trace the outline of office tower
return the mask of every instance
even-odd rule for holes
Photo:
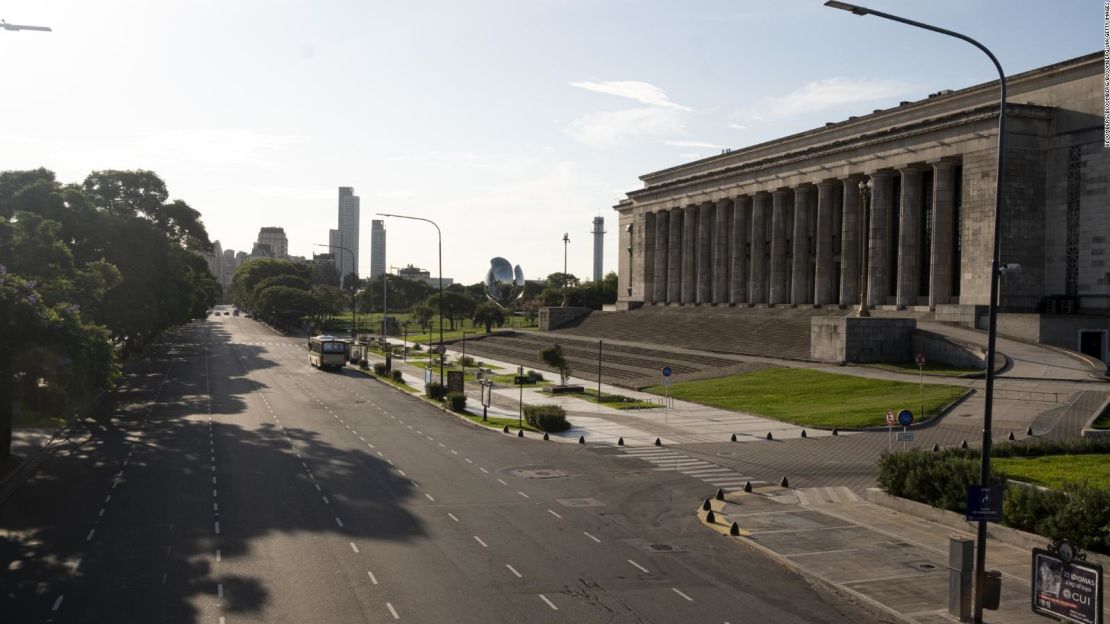
[[[371,260],[370,277],[375,277],[386,273],[386,233],[383,220],[372,220],[371,241]]]
[[[353,194],[353,187],[339,187],[338,200],[338,219],[339,245],[349,251],[340,249],[334,250],[339,260],[339,270],[341,277],[351,273],[358,274],[359,256],[359,197]]]

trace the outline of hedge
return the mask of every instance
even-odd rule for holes
[[[425,385],[425,392],[428,397],[435,400],[442,400],[445,394],[445,387],[438,382],[430,382]]]
[[[571,427],[571,423],[566,420],[566,412],[561,406],[555,405],[524,405],[524,416],[528,424],[544,432],[559,432],[567,430]]]
[[[391,378],[396,382],[403,383],[403,377],[402,372],[398,369],[393,369],[391,372]]]
[[[452,392],[447,394],[447,400],[452,411],[461,412],[465,410],[467,399],[466,394],[461,392]]]
[[[373,366],[375,374],[379,376],[386,376],[389,371],[385,363],[375,363]]]

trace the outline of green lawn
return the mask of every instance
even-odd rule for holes
[[[922,420],[919,413],[919,384],[870,379],[798,368],[773,368],[747,373],[742,373],[719,378],[675,383],[671,385],[669,393],[674,398],[726,409],[750,412],[798,425],[853,428],[884,426],[886,410],[909,409],[915,413],[915,423]],[[924,385],[925,411],[929,419],[967,390],[963,387],[947,385]],[[663,395],[663,386],[653,386],[647,391]]]
[[[1065,481],[1087,481],[1090,485],[1102,488],[1110,488],[1110,454],[1082,454],[1080,455],[1049,455],[1034,457],[1018,457],[998,458],[992,459],[992,467],[1012,478],[1059,490]]]
[[[399,388],[411,393],[415,393],[419,390],[403,382],[398,382],[387,376],[379,376],[373,373],[373,369],[362,369],[358,367],[350,367],[372,378]]]
[[[499,430],[503,429],[504,425],[509,425],[511,431],[515,436],[517,429],[518,418],[498,417],[491,416],[485,421],[482,420],[481,415],[475,415],[468,412],[454,412],[469,420],[478,424]],[[524,430],[539,433],[543,433],[528,424],[527,421],[521,420]],[[480,403],[473,405],[467,405],[471,409],[481,410]]]
[[[970,369],[958,368],[943,364],[927,363],[924,367],[924,373],[927,375],[957,377],[970,374],[983,373],[983,369]],[[919,373],[919,367],[914,363],[875,363],[873,364],[864,364],[865,367],[901,373]]]

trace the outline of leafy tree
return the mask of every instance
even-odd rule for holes
[[[571,374],[571,370],[560,345],[555,344],[542,349],[539,354],[541,360],[550,366],[557,369],[560,379],[560,385],[565,386],[568,378]]]
[[[246,262],[238,268],[232,278],[231,297],[234,302],[241,307],[253,310],[256,308],[254,300],[258,285],[264,280],[280,276],[292,276],[301,278],[305,282],[304,290],[309,289],[307,284],[311,274],[310,268],[306,265],[289,261],[269,258],[261,258]]]
[[[476,302],[464,294],[457,292],[446,290],[442,295],[443,309],[443,315],[450,321],[450,330],[454,332],[456,319],[457,320],[466,318],[472,314],[476,306]],[[439,310],[439,305],[441,298],[440,293],[435,293],[427,299],[426,305],[434,310]]]
[[[412,307],[412,312],[416,321],[425,332],[430,328],[431,320],[436,315],[436,310],[430,306],[424,305],[416,305]]]
[[[557,272],[548,275],[545,281],[545,287],[553,289],[558,289],[575,287],[579,285],[579,279],[572,274],[568,273]]]
[[[314,300],[315,318],[318,325],[322,325],[326,317],[338,314],[343,310],[347,298],[345,294],[340,291],[338,287],[328,284],[318,284],[311,287],[311,294]]]
[[[340,283],[340,279],[338,270],[333,262],[318,262],[313,265],[312,277],[311,280],[313,284],[328,285],[339,287]]]
[[[357,289],[361,286],[361,281],[357,273],[348,273],[342,277],[342,290],[349,292]]]
[[[476,307],[472,317],[472,320],[475,325],[479,324],[484,325],[486,333],[490,333],[494,324],[501,328],[505,321],[504,313],[501,307],[492,303],[485,303]]]
[[[280,285],[260,289],[254,296],[257,313],[265,319],[281,326],[294,326],[299,318],[314,314],[314,300],[310,292],[306,290]]]

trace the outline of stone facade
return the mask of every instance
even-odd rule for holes
[[[723,305],[856,306],[865,289],[869,306],[933,311],[944,306],[985,306],[989,300],[997,160],[998,85],[994,82],[946,92],[820,128],[640,176],[645,187],[631,192],[617,205],[626,253],[619,254],[620,308],[641,305]],[[1002,276],[999,301],[1003,312],[1110,312],[1110,151],[1102,147],[1102,54],[1092,54],[1010,77],[1001,232],[1001,262],[1021,265]],[[650,237],[641,231],[650,222]]]

